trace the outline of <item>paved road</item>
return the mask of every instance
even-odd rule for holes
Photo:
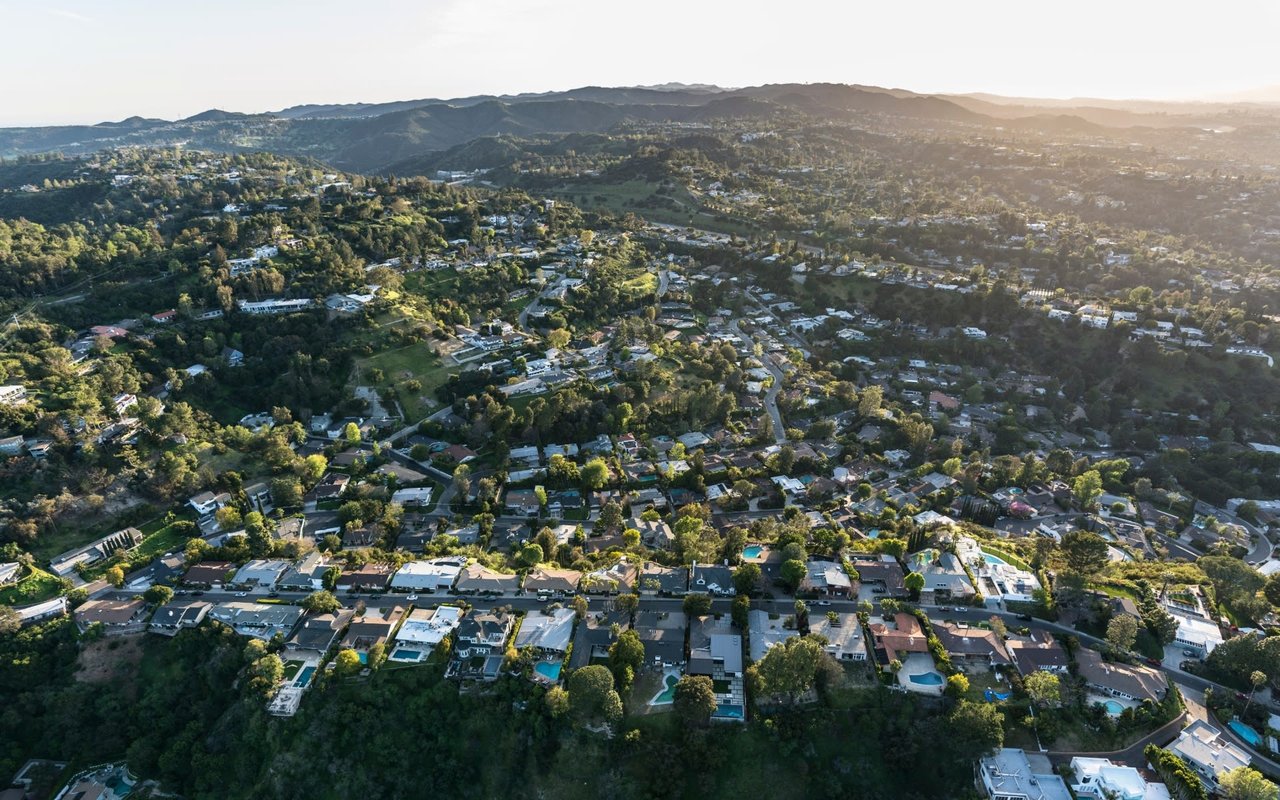
[[[764,353],[760,359],[773,378],[773,384],[766,392],[763,401],[772,422],[775,442],[781,444],[787,441],[785,430],[777,402],[785,377],[782,371],[774,362],[771,355]],[[745,341],[749,342],[753,341],[752,337],[746,335],[742,330],[737,319],[730,322],[734,332]]]
[[[535,295],[533,301],[523,308],[518,316],[518,326],[524,333],[531,333],[528,324],[528,319],[529,315],[538,309],[540,295]]]
[[[656,295],[659,300],[667,293],[669,281],[669,270],[663,269],[659,269],[659,284]]]

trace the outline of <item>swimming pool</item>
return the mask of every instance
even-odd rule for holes
[[[716,709],[711,716],[714,718],[733,719],[744,719],[744,707],[740,705],[718,705]]]
[[[764,548],[760,545],[752,545],[745,548],[744,549],[742,554],[744,558],[753,560],[759,558]]]
[[[315,667],[310,665],[305,667],[300,671],[298,676],[294,683],[296,687],[303,688],[308,686],[316,669]]]
[[[397,660],[416,661],[421,660],[421,651],[399,648],[392,653],[391,660]]]
[[[991,554],[983,552],[983,559],[985,563],[994,565],[997,564],[1006,564],[1007,562],[1000,558]]]
[[[675,688],[679,680],[676,675],[668,673],[664,677],[664,682],[665,688],[654,697],[648,705],[673,704]]]
[[[876,539],[880,536],[880,531],[877,527],[866,532],[866,537],[870,539]]]
[[[541,661],[534,665],[534,672],[546,680],[554,682],[559,680],[562,664],[543,661]]]
[[[1229,728],[1252,746],[1256,747],[1261,743],[1262,739],[1261,735],[1251,727],[1237,719],[1228,723]]]
[[[1108,714],[1113,716],[1117,716],[1124,712],[1126,707],[1117,701],[1109,698],[1102,703]]]
[[[910,681],[920,685],[937,686],[941,685],[945,682],[943,677],[939,674],[935,672],[926,672],[908,676]]]

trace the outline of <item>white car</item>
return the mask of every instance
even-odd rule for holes
[[[241,591],[243,592],[237,592],[236,596],[241,598],[246,597],[248,596],[248,592]]]
[[[405,598],[407,602],[412,602],[418,600],[418,594],[410,594]]]

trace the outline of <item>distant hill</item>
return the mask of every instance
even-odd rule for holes
[[[485,148],[516,146],[501,137],[604,133],[623,124],[653,122],[695,123],[727,118],[769,118],[778,114],[805,114],[819,118],[854,120],[865,115],[886,115],[927,125],[935,122],[1000,125],[1057,132],[1094,132],[1106,128],[1239,125],[1242,114],[1268,120],[1280,112],[1264,106],[1006,98],[989,95],[927,95],[900,89],[840,84],[777,84],[731,89],[702,85],[669,84],[645,87],[584,87],[558,92],[370,103],[301,105],[262,115],[212,109],[176,122],[136,117],[93,125],[0,129],[0,158],[51,152],[78,154],[111,147],[181,145],[216,150],[256,149],[315,158],[345,170],[369,172],[428,168],[448,163],[451,169],[481,164]],[[486,142],[469,151],[455,149],[477,139]]]

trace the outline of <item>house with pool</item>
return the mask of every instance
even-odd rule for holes
[[[488,612],[473,612],[464,617],[456,629],[455,657],[446,672],[446,676],[464,679],[495,680],[499,675],[505,654],[505,645],[514,626],[514,617],[506,611],[496,609]]]
[[[709,615],[691,620],[689,628],[690,652],[685,674],[706,676],[711,679],[718,707],[712,715],[713,720],[745,722],[745,703],[743,645],[741,636],[734,632],[729,617]]]
[[[932,604],[937,602],[956,601],[967,604],[977,592],[970,580],[967,572],[960,560],[954,553],[933,548],[929,548],[911,555],[908,560],[908,570],[922,575],[926,581],[920,596],[921,603]]]
[[[825,649],[835,660],[843,662],[866,662],[868,655],[868,650],[857,615],[852,613],[841,613],[833,611],[825,614],[811,613],[809,619],[809,633],[822,636],[827,642]]]
[[[464,610],[456,606],[442,605],[435,608],[415,608],[407,616],[395,634],[394,643],[389,660],[408,663],[420,663],[426,660],[437,646],[460,625]]]
[[[963,667],[967,671],[983,671],[999,667],[1012,666],[1012,661],[1004,640],[988,627],[986,628],[951,622],[935,623],[930,623],[934,633],[951,657],[954,664]]]
[[[1158,703],[1164,698],[1168,690],[1168,682],[1162,674],[1144,665],[1134,665],[1105,661],[1097,651],[1082,648],[1076,653],[1077,671],[1091,692],[1090,701],[1103,705],[1111,715],[1117,715],[1127,708],[1133,708],[1147,701]]]
[[[545,681],[554,682],[558,680],[561,664],[572,640],[576,612],[568,608],[540,608],[527,613],[522,620],[514,641],[516,649],[532,648],[541,662],[548,665],[535,670],[536,677]]]
[[[645,665],[650,668],[674,668],[683,666],[685,662],[686,615],[680,610],[670,611],[642,610],[636,612],[632,626],[643,644],[645,653]]]
[[[1184,760],[1197,774],[1207,790],[1216,793],[1219,789],[1218,778],[1225,773],[1240,767],[1250,766],[1251,758],[1244,750],[1227,740],[1220,731],[1202,720],[1195,720],[1181,732],[1177,740],[1167,747],[1170,751]]]
[[[870,625],[877,660],[883,669],[891,669],[895,661],[900,665],[896,674],[898,684],[903,690],[936,696],[941,695],[946,680],[938,671],[929,651],[927,635],[916,616],[910,613],[900,612],[889,618],[874,618]]]

